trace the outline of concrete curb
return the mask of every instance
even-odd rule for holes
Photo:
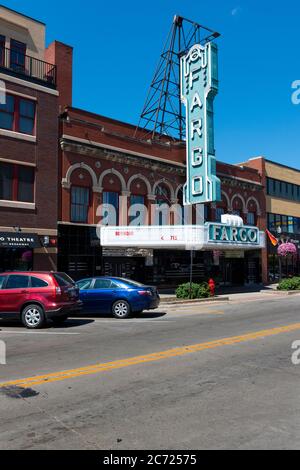
[[[220,297],[208,298],[200,299],[184,300],[171,298],[161,299],[160,305],[164,304],[167,305],[176,305],[187,304],[200,303],[209,302],[226,301],[230,301],[229,297],[224,296],[226,297]]]
[[[292,290],[288,291],[282,290],[270,290],[268,291],[261,291],[261,293],[274,294],[278,294],[291,295],[300,294],[300,290]]]

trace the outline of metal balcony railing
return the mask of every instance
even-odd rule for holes
[[[46,62],[24,54],[17,50],[5,48],[0,46],[0,72],[28,80],[52,88],[56,88],[57,80],[57,66]]]

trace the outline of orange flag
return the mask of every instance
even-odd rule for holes
[[[278,239],[267,229],[266,228],[266,232],[269,238],[269,239],[273,246],[277,246],[278,244]]]

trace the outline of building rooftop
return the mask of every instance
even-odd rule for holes
[[[45,26],[45,23],[41,21],[24,14],[17,11],[1,4],[0,3],[0,8],[6,9],[6,10],[14,13],[22,17],[28,18],[29,19],[33,21],[41,24]]]

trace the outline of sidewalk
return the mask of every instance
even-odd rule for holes
[[[271,295],[278,296],[284,296],[294,294],[299,294],[299,291],[290,292],[281,291],[277,291],[277,284],[273,284],[275,285],[263,286],[244,287],[239,289],[233,288],[226,288],[226,294],[224,293],[217,294],[217,296],[213,298],[201,299],[187,300],[177,299],[174,291],[170,290],[166,292],[162,289],[160,292],[161,302],[164,304],[174,304],[206,302],[229,301],[245,301],[264,299],[264,300],[269,299]]]

